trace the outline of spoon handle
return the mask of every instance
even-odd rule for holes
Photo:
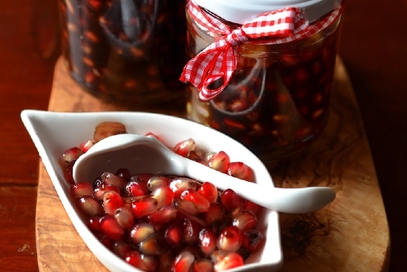
[[[330,203],[335,199],[335,193],[330,187],[317,187],[295,188],[278,188],[271,186],[265,186],[239,179],[212,169],[208,172],[208,167],[196,162],[192,161],[186,165],[185,174],[190,177],[202,181],[209,181],[215,185],[218,189],[225,190],[231,187],[238,194],[244,198],[268,209],[285,213],[309,213],[317,211]],[[204,172],[206,176],[202,176]]]

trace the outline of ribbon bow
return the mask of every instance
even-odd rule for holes
[[[308,26],[308,22],[301,16],[298,8],[289,7],[265,13],[251,21],[235,29],[232,29],[221,21],[206,14],[202,9],[190,0],[187,5],[187,12],[197,24],[210,32],[218,33],[223,36],[211,44],[189,61],[184,68],[180,80],[183,82],[189,82],[199,90],[199,99],[206,101],[211,100],[224,90],[228,84],[237,66],[239,58],[238,45],[251,39],[254,39],[267,37],[280,38],[288,37],[304,29]],[[211,84],[221,79],[223,80],[220,87],[213,89],[209,88]]]

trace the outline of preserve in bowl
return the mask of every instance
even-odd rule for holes
[[[89,248],[106,268],[112,271],[139,271],[114,254],[97,239],[88,228],[83,218],[78,211],[73,198],[70,193],[69,186],[65,181],[63,172],[59,164],[59,159],[65,150],[92,138],[95,128],[100,122],[111,121],[119,122],[125,125],[128,133],[144,135],[151,132],[160,137],[167,146],[173,146],[177,143],[188,138],[193,138],[198,146],[204,150],[211,151],[225,151],[230,157],[231,161],[242,161],[253,169],[256,183],[266,186],[275,186],[268,181],[266,185],[264,180],[271,180],[261,177],[269,177],[269,172],[262,162],[242,144],[215,130],[197,123],[181,118],[159,114],[140,112],[122,112],[72,113],[31,110],[24,110],[21,114],[22,120],[36,147],[59,197],[66,211],[78,233]],[[244,265],[232,271],[276,271],[282,264],[282,254],[277,211],[265,210],[259,220],[258,228],[262,231],[266,239],[263,247],[248,257]]]

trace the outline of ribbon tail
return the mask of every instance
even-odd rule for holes
[[[237,67],[238,57],[236,49],[231,46],[224,50],[219,58],[216,62],[218,66],[212,66],[217,69],[211,69],[204,79],[201,88],[199,88],[199,98],[204,101],[208,101],[214,98],[218,95],[228,86],[231,79],[234,71]],[[220,87],[215,88],[211,88],[211,85],[217,81],[222,80]]]
[[[233,48],[226,43],[225,46],[219,47],[210,46],[198,54],[186,64],[180,77],[180,81],[185,82],[183,83],[189,82],[199,90],[200,94],[205,100],[210,100],[205,97],[212,98],[219,94],[228,84],[235,68],[237,64],[235,53]],[[223,78],[223,81],[221,86],[214,89],[210,89],[210,85]]]
[[[210,68],[212,61],[216,58],[219,53],[217,50],[209,49],[209,47],[199,53],[193,58],[187,62],[183,69],[183,71],[179,79],[186,84],[188,82],[198,88],[202,85],[202,79],[207,73]]]

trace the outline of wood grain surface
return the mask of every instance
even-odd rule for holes
[[[368,143],[352,88],[342,62],[338,59],[336,68],[331,116],[323,135],[297,158],[271,171],[277,187],[331,186],[337,193],[337,197],[331,205],[313,214],[294,215],[280,214],[280,219],[283,249],[285,260],[281,271],[387,271],[390,249],[389,230],[381,194]],[[104,267],[99,263],[86,247],[71,224],[41,163],[38,194],[36,220],[37,248],[40,271],[53,271],[57,269],[69,271],[104,271]],[[103,102],[82,91],[65,72],[63,63],[60,59],[56,66],[53,86],[49,107],[51,111],[85,111],[126,110]]]

